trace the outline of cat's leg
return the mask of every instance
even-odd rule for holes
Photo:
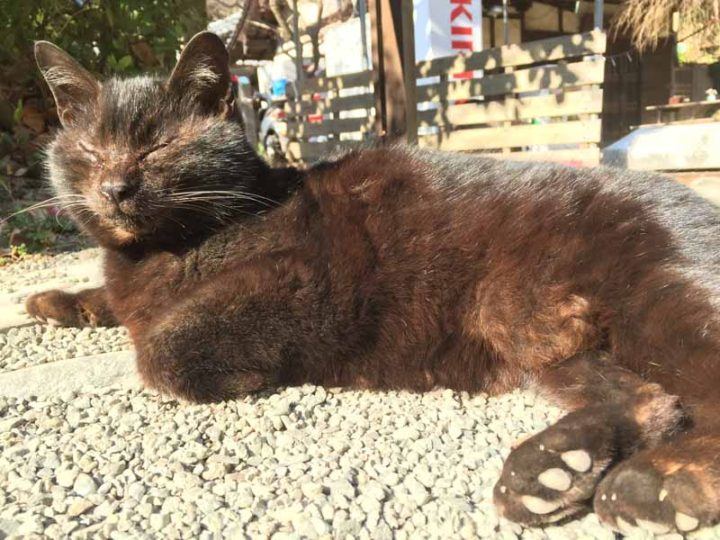
[[[81,327],[90,326],[117,326],[118,322],[109,307],[104,286],[81,291],[77,293],[69,293],[58,290],[51,290],[31,295],[25,302],[26,310],[30,316],[41,322],[57,326]]]
[[[539,383],[540,390],[553,395],[553,401],[573,410],[555,424],[525,441],[511,451],[494,491],[494,498],[500,513],[510,520],[530,525],[551,523],[587,509],[600,481],[611,467],[640,449],[657,445],[680,429],[685,418],[677,399],[663,391],[660,386],[646,382],[631,372],[611,362],[604,354],[584,352],[547,371]]]
[[[659,534],[676,531],[686,533],[720,521],[720,403],[711,403],[700,407],[706,414],[693,415],[694,426],[687,432],[664,444],[639,452],[610,471],[600,484],[594,497],[594,509],[604,523],[627,534],[637,527]]]
[[[192,299],[172,309],[154,322],[148,332],[139,334],[135,342],[138,370],[145,384],[164,393],[193,402],[215,402],[232,399],[280,385],[293,367],[291,363],[295,351],[302,348],[300,344],[303,334],[297,330],[297,320],[287,308],[287,304],[261,300],[217,301],[224,296],[232,299],[232,293],[225,284],[219,282]]]

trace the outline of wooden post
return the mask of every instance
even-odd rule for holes
[[[384,55],[382,53],[384,45],[383,40],[383,25],[381,4],[382,0],[369,0],[369,11],[371,22],[371,43],[373,84],[375,99],[375,110],[374,131],[380,138],[384,137],[387,131],[387,117],[385,95]]]
[[[399,42],[397,36],[402,31],[399,0],[392,0],[396,4],[398,17],[394,17],[391,0],[370,0],[370,9],[372,29],[373,61],[373,71],[375,75],[376,109],[380,111],[380,120],[376,119],[376,124],[380,124],[379,132],[382,137],[396,137],[406,132],[405,118],[406,114],[404,82]]]
[[[415,67],[414,12],[413,2],[402,2],[402,33],[403,47],[402,52],[405,95],[405,119],[407,140],[408,144],[417,144],[418,137],[416,84]]]

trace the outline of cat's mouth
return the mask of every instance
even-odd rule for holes
[[[103,216],[105,222],[117,235],[137,237],[141,235],[145,234],[151,230],[150,224],[146,216],[138,212],[125,210],[115,206],[115,208]]]
[[[94,213],[94,218],[90,221],[102,234],[105,237],[109,236],[115,242],[121,245],[130,243],[138,240],[142,237],[146,236],[151,229],[146,222],[137,216],[115,211],[110,211],[104,209],[101,211],[96,210]]]

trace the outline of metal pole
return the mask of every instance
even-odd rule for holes
[[[402,49],[405,96],[406,130],[407,142],[412,145],[417,143],[417,109],[415,63],[414,14],[414,9],[413,2],[407,1],[401,3],[401,13],[403,49]]]
[[[508,7],[507,0],[503,0],[503,31],[504,45],[509,45],[509,35],[508,12]]]
[[[603,26],[604,2],[603,0],[594,0],[594,29],[602,30]]]
[[[296,55],[295,61],[296,67],[296,83],[300,86],[304,78],[302,45],[301,43],[299,31],[299,15],[297,7],[297,0],[293,0],[293,30]]]
[[[365,70],[369,69],[368,60],[367,26],[366,23],[367,9],[366,0],[358,0],[357,6],[360,19],[360,25],[362,49],[363,56],[362,61],[363,69]]]
[[[484,38],[483,33],[484,29],[483,28],[484,24],[483,11],[483,0],[479,0],[480,23],[478,28],[479,42],[479,50],[484,50]]]

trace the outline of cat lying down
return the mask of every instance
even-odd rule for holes
[[[228,55],[218,37],[202,32],[188,44],[168,79],[144,77],[99,82],[65,53],[46,41],[36,43],[36,58],[56,100],[62,127],[48,149],[48,171],[58,196],[81,229],[105,248],[105,287],[72,294],[52,290],[28,298],[27,309],[35,317],[74,326],[122,324],[128,328],[137,352],[138,370],[147,386],[195,402],[228,400],[251,392],[304,383],[372,389],[428,390],[440,386],[464,391],[498,393],[531,384],[571,413],[511,451],[495,490],[495,503],[503,516],[529,526],[552,523],[592,507],[608,526],[624,531],[637,527],[656,533],[692,531],[720,519],[720,213],[687,189],[663,177],[604,169],[575,169],[552,165],[516,163],[391,146],[352,152],[305,169],[270,169],[248,144],[229,98]]]

